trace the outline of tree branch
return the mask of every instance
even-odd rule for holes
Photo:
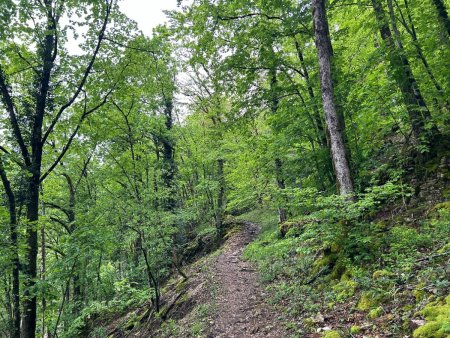
[[[10,89],[6,81],[5,75],[0,64],[0,85],[1,97],[4,104],[9,115],[9,119],[12,127],[14,136],[18,144],[21,151],[22,156],[26,165],[30,167],[31,163],[29,152],[22,136],[22,133],[20,129],[16,114],[16,109],[10,93]]]
[[[42,141],[43,144],[50,135],[59,119],[65,110],[73,104],[78,97],[82,90],[92,69],[104,38],[105,32],[108,22],[112,6],[112,1],[109,3],[107,2],[106,12],[104,21],[98,36],[98,40],[92,56],[90,61],[76,90],[72,97],[60,108],[44,135]]]

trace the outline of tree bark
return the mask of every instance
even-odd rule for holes
[[[10,227],[10,234],[12,261],[12,317],[13,321],[12,325],[11,338],[20,338],[20,323],[21,319],[20,310],[20,290],[19,269],[20,267],[18,251],[17,225],[16,199],[10,183],[8,179],[1,160],[0,158],[0,175],[8,200],[8,206],[10,221],[9,219]]]
[[[441,22],[445,28],[447,32],[448,36],[450,36],[450,21],[449,19],[447,10],[443,1],[441,0],[433,0],[433,3],[438,13],[438,17]]]
[[[408,60],[405,55],[399,36],[393,36],[380,0],[371,0],[376,18],[378,23],[381,36],[387,47],[387,55],[392,74],[401,92],[408,113],[409,119],[414,137],[417,142],[433,145],[435,139],[440,134],[437,128],[432,121],[430,112],[421,93],[416,80],[413,74]],[[432,126],[427,128],[427,124]]]
[[[216,227],[220,234],[223,234],[223,217],[225,206],[225,187],[224,164],[224,160],[220,158],[217,161],[217,173],[218,177],[219,187],[217,198],[216,221]]]
[[[282,172],[282,162],[279,158],[275,158],[275,173],[277,185],[278,187],[281,191],[285,189],[285,183]],[[287,219],[287,213],[286,209],[282,206],[280,205],[278,208],[279,219],[279,223],[284,223]]]
[[[429,64],[424,54],[421,46],[418,40],[416,29],[414,24],[409,6],[408,0],[404,0],[406,10],[406,14],[408,19],[409,26],[402,14],[400,13],[402,17],[402,21],[407,31],[410,35],[417,52],[417,56],[421,61],[431,81],[436,89],[444,107],[448,109],[450,105],[448,101],[445,97],[445,94],[442,87],[435,77]],[[391,17],[391,21],[395,19],[394,15],[393,10],[392,0],[389,0],[388,4]]]
[[[323,105],[327,127],[330,137],[330,142],[333,164],[336,175],[338,189],[341,195],[353,194],[353,185],[350,168],[348,163],[343,131],[338,114],[335,101],[332,77],[332,49],[324,0],[312,0],[312,7],[315,39],[319,62],[319,68]]]

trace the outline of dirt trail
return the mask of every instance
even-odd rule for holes
[[[222,252],[216,259],[213,273],[218,284],[218,295],[215,301],[217,311],[208,337],[244,338],[249,337],[283,338],[287,336],[276,314],[266,302],[267,298],[263,289],[259,286],[257,272],[251,264],[241,259],[243,248],[255,238],[259,230],[256,224],[246,222],[242,230],[232,236],[227,242]]]

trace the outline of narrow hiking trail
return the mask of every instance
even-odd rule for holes
[[[245,224],[240,231],[232,235],[225,244],[221,254],[216,258],[212,271],[218,287],[217,297],[214,299],[216,311],[207,337],[236,338],[255,337],[282,338],[287,337],[276,312],[266,303],[267,296],[258,282],[258,273],[252,265],[241,258],[245,246],[254,240],[259,231],[258,225],[246,221]]]

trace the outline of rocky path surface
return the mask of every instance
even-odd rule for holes
[[[218,285],[216,304],[216,313],[208,337],[234,338],[261,337],[271,338],[275,337],[280,338],[288,337],[275,313],[266,302],[267,297],[258,282],[258,276],[254,267],[248,262],[242,260],[241,256],[245,246],[255,239],[259,229],[256,224],[246,222],[241,231],[233,235],[227,242],[222,252],[216,259],[213,273]]]

